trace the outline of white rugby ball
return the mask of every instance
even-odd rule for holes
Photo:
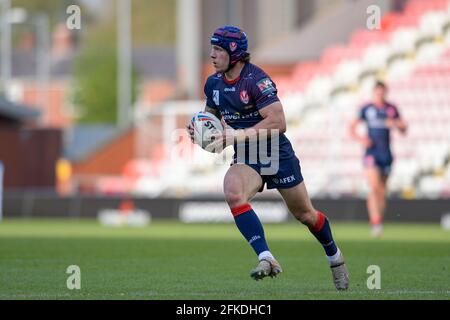
[[[197,113],[192,117],[191,121],[191,125],[194,130],[194,142],[206,151],[214,153],[222,151],[212,147],[208,147],[214,140],[214,136],[222,134],[223,130],[223,126],[221,122],[214,114],[207,112],[202,111]]]

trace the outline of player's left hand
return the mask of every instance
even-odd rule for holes
[[[213,136],[215,140],[206,147],[212,149],[210,150],[215,150],[216,154],[221,152],[227,147],[234,144],[234,142],[239,134],[241,130],[236,130],[229,126],[222,118],[221,120],[223,127],[223,129],[222,134],[220,134]]]
[[[390,129],[393,129],[397,127],[397,124],[395,120],[390,118],[389,118],[385,120],[385,126]]]
[[[188,136],[189,136],[192,143],[194,143],[194,128],[192,126],[192,122],[189,122],[186,126],[186,130],[188,134]]]
[[[210,149],[211,150],[215,150],[215,153],[219,153],[223,151],[228,146],[233,144],[234,138],[233,133],[229,130],[225,130],[221,133],[223,134],[214,135],[213,137],[214,141],[209,144],[206,148]]]

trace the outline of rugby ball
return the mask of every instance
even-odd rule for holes
[[[214,153],[222,151],[223,150],[216,150],[216,147],[209,146],[214,140],[215,136],[221,135],[224,129],[222,124],[220,120],[214,115],[211,113],[202,111],[197,113],[192,117],[191,122],[191,126],[194,130],[194,142],[206,151]]]

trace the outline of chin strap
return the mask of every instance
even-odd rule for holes
[[[245,59],[248,55],[248,53],[245,53],[241,58],[233,63],[230,62],[227,69],[226,69],[225,73],[229,71],[236,65],[238,61],[241,61],[244,57]],[[231,56],[230,59],[231,61]]]
[[[229,63],[228,67],[225,71],[224,73],[226,73],[230,71],[236,64],[237,62],[233,63]]]

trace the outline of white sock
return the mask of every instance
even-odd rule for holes
[[[264,259],[271,258],[269,259],[274,259],[274,258],[270,251],[265,251],[261,252],[258,256],[259,261],[260,261]]]
[[[337,252],[333,255],[331,256],[327,256],[327,258],[330,264],[334,264],[335,263],[339,260],[341,253],[339,249],[340,248],[337,248]]]
[[[376,224],[378,225],[373,225],[372,227],[372,231],[373,230],[377,232],[381,232],[383,229],[383,224]]]

